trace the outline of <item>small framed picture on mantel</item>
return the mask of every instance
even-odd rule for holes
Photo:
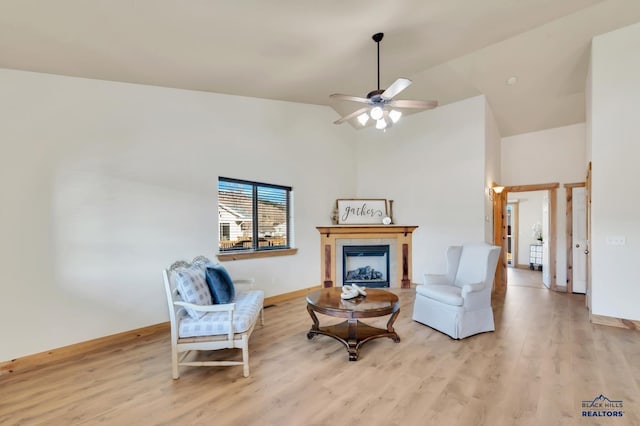
[[[388,215],[387,210],[387,199],[337,199],[338,225],[382,225],[384,220]]]

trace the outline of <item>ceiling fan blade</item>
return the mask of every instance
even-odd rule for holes
[[[342,123],[351,119],[369,110],[369,108],[368,107],[364,107],[351,113],[347,115],[342,117],[334,122],[334,124],[342,124]]]
[[[412,83],[411,80],[404,78],[398,78],[395,82],[384,91],[381,95],[382,99],[389,100],[404,90]]]
[[[438,101],[433,100],[429,101],[413,100],[393,100],[386,104],[391,107],[401,108],[422,109],[430,109],[434,108],[438,106]]]
[[[364,103],[370,103],[369,99],[365,98],[341,94],[331,94],[330,97],[342,100],[357,102]]]

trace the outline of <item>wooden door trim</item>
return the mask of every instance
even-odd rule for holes
[[[526,192],[544,190],[549,190],[556,189],[560,187],[560,182],[552,182],[554,183],[535,184],[525,185],[505,186],[502,193],[509,192]]]
[[[507,286],[506,241],[506,230],[504,218],[508,195],[509,192],[524,192],[545,190],[549,190],[549,234],[549,260],[550,268],[549,272],[550,280],[550,289],[553,291],[565,291],[566,287],[559,289],[557,285],[556,269],[557,265],[557,257],[556,253],[557,243],[557,190],[560,186],[560,182],[554,182],[550,183],[506,186],[500,194],[494,194],[493,205],[494,231],[494,244],[502,246],[499,266],[496,271],[495,282],[497,288],[506,290]]]
[[[588,163],[586,182],[586,200],[587,222],[587,250],[591,251],[592,242],[591,227],[591,200],[592,178],[592,162]],[[585,301],[585,306],[589,309],[590,321],[592,315],[591,304],[592,286],[591,255],[588,253],[587,258],[586,294]]]
[[[504,225],[505,219],[506,195],[504,191],[500,193],[493,193],[493,205],[494,245],[500,246],[501,250],[494,280],[494,289],[502,291],[506,289],[507,276],[506,275],[506,229]]]
[[[549,189],[549,247],[550,283],[550,289],[554,291],[566,291],[566,285],[561,289],[558,288],[557,283],[557,211],[557,188]]]
[[[582,187],[586,187],[586,182],[577,182],[575,183],[566,183],[562,185],[566,188],[571,188]]]
[[[511,203],[507,201],[507,206],[511,204],[512,208],[512,245],[513,243],[512,252],[513,256],[512,257],[513,262],[512,267],[518,267],[518,260],[519,252],[518,248],[519,240],[518,233],[513,234],[513,229],[519,229],[518,219],[519,211],[519,203],[518,201]],[[508,261],[507,266],[508,268]]]
[[[586,182],[579,182],[575,183],[567,183],[563,185],[566,191],[566,259],[567,293],[573,293],[573,242],[572,238],[573,234],[573,222],[572,218],[573,204],[573,188],[586,187]]]

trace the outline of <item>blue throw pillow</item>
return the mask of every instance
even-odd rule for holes
[[[232,280],[225,268],[220,265],[215,265],[206,267],[206,280],[212,296],[213,302],[217,304],[222,304],[231,303],[235,296],[235,288]]]

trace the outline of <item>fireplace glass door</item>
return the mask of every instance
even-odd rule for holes
[[[343,246],[343,285],[355,284],[367,287],[389,287],[389,245],[363,245],[359,246]]]

